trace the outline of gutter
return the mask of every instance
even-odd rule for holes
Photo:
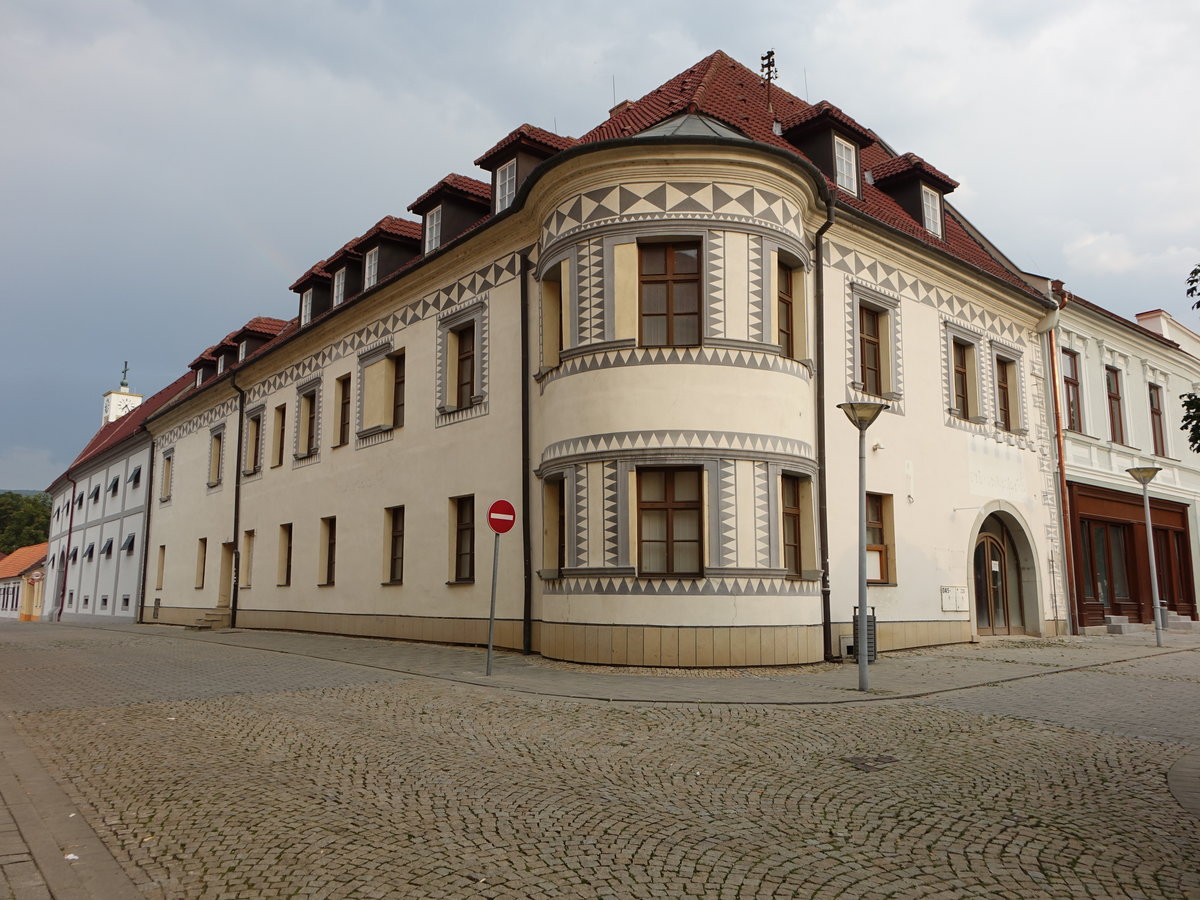
[[[238,607],[240,569],[240,499],[242,479],[242,462],[244,458],[243,442],[244,438],[243,426],[245,402],[245,392],[236,384],[238,371],[231,372],[230,385],[238,394],[236,455],[234,461],[234,492],[232,526],[233,553],[230,592],[230,628],[236,627]]]
[[[530,356],[529,337],[529,291],[528,287],[529,265],[529,248],[519,253],[521,353],[520,357],[521,373],[521,505],[523,572],[522,654],[532,655],[533,610],[532,605],[533,576],[532,567],[532,540],[530,518],[530,421],[529,360]]]
[[[1065,464],[1065,444],[1061,405],[1058,387],[1060,381],[1059,366],[1059,351],[1056,337],[1061,311],[1069,300],[1064,291],[1054,311],[1046,315],[1035,327],[1035,332],[1047,335],[1050,361],[1050,382],[1048,389],[1052,397],[1056,454],[1058,504],[1063,545],[1063,562],[1068,597],[1066,605],[1068,633],[1073,635],[1082,633],[1079,627],[1080,618],[1079,599],[1076,588],[1072,519]]]
[[[149,456],[147,464],[147,474],[145,510],[143,518],[143,543],[137,617],[134,621],[138,624],[144,623],[145,601],[147,590],[147,586],[150,532],[152,509],[156,507],[154,488],[154,463],[156,455],[157,442],[152,439],[149,445]]]
[[[57,622],[61,620],[65,605],[66,588],[70,562],[70,554],[73,532],[73,528],[77,483],[70,475],[66,473],[67,480],[71,482],[72,488],[66,547],[64,551],[66,564],[63,568],[63,576],[58,587],[58,607],[54,615],[53,621]]]
[[[821,592],[821,620],[824,661],[834,660],[832,639],[828,512],[826,459],[827,453],[825,376],[825,345],[824,270],[823,236],[834,223],[836,204],[833,198],[826,195],[826,220],[814,234],[814,258],[815,280],[814,284],[817,375],[816,407],[817,425],[818,499],[818,538],[820,546]]]

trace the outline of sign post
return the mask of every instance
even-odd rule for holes
[[[486,670],[486,676],[492,675],[493,661],[494,628],[495,624],[497,581],[499,557],[500,535],[509,531],[515,523],[515,508],[509,500],[499,499],[492,503],[487,512],[487,522],[494,534],[494,546],[491,589]]]

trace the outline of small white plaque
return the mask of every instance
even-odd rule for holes
[[[968,611],[967,598],[967,588],[964,586],[941,586],[940,590],[941,594],[941,607],[943,611]]]

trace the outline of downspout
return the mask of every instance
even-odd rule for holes
[[[521,471],[521,510],[523,561],[523,599],[522,654],[532,655],[532,563],[530,511],[530,421],[529,360],[530,356],[529,339],[529,292],[528,287],[529,251],[525,250],[519,255],[521,351],[520,359],[521,371],[521,420],[522,424]]]
[[[231,372],[230,384],[238,395],[236,455],[234,461],[234,492],[232,529],[233,552],[230,595],[230,628],[236,627],[238,607],[240,569],[240,495],[242,479],[242,464],[244,457],[243,439],[243,425],[245,402],[245,393],[236,383],[238,371]]]
[[[77,489],[77,482],[69,474],[65,476],[72,485],[67,541],[65,551],[67,563],[63,570],[63,576],[58,587],[58,608],[54,616],[55,623],[61,620],[65,605],[66,587],[69,573],[70,561],[70,553],[72,541],[75,504]]]
[[[1036,332],[1046,334],[1048,338],[1050,363],[1050,391],[1053,403],[1057,474],[1057,489],[1061,530],[1063,541],[1063,562],[1068,597],[1066,605],[1068,634],[1078,634],[1079,613],[1074,568],[1074,555],[1071,524],[1071,513],[1065,465],[1065,445],[1062,421],[1061,401],[1058,388],[1060,382],[1059,365],[1059,354],[1056,336],[1061,310],[1068,303],[1065,292],[1060,296],[1058,308],[1046,315],[1035,327]]]
[[[147,591],[150,527],[152,510],[155,506],[154,499],[154,464],[157,442],[151,439],[147,470],[145,511],[143,525],[143,542],[140,585],[138,601],[138,612],[136,621],[139,625],[144,623],[145,600]]]
[[[830,196],[826,203],[826,221],[816,232],[814,238],[814,256],[815,278],[814,286],[817,372],[816,409],[817,427],[818,493],[818,524],[821,561],[821,604],[823,656],[826,661],[834,659],[832,640],[827,486],[826,455],[825,335],[823,235],[834,223],[836,201]]]

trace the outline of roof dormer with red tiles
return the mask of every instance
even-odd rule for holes
[[[873,134],[839,109],[826,101],[822,101],[791,116],[782,123],[783,137],[799,150],[841,189],[857,197],[862,195],[860,151],[875,141]]]
[[[943,197],[957,187],[958,183],[913,153],[906,153],[874,166],[867,175],[869,181],[891,197],[932,235],[940,239],[945,239],[945,217]]]
[[[539,163],[562,150],[568,149],[577,143],[574,138],[561,136],[526,123],[511,132],[475,161],[475,165],[492,174],[491,193],[493,199],[492,214],[498,214],[509,207],[521,185]]]
[[[189,364],[188,368],[194,373],[194,384],[197,388],[216,375],[218,366],[216,352],[220,345],[208,348]]]
[[[409,211],[422,216],[422,249],[424,254],[429,254],[458,237],[489,215],[491,208],[491,187],[483,182],[462,175],[450,174],[441,180],[408,207]]]
[[[332,304],[331,278],[325,266],[327,260],[321,260],[311,268],[288,289],[300,295],[299,314],[300,326],[306,326],[316,317],[328,310]]]
[[[230,341],[234,348],[235,362],[239,363],[251,356],[267,343],[278,335],[288,323],[284,320],[268,317],[254,317],[241,329],[230,336]]]
[[[421,227],[420,223],[387,215],[354,242],[354,248],[361,256],[362,262],[361,291],[370,290],[421,254]]]

